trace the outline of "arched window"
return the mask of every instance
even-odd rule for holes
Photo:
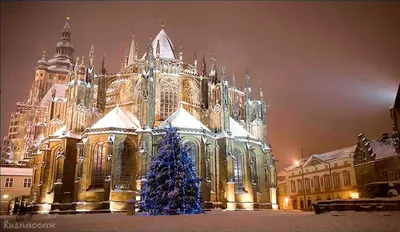
[[[251,171],[252,179],[252,183],[256,185],[258,184],[258,180],[257,165],[257,158],[255,154],[252,154],[251,157]]]
[[[106,158],[106,144],[103,142],[99,142],[97,143],[96,143],[93,150],[92,175],[91,183],[91,187],[97,188],[101,188],[103,185],[105,179],[106,165],[105,166]]]
[[[193,162],[195,168],[197,169],[197,147],[195,143],[191,141],[189,141],[185,143],[186,147],[187,145],[188,151]]]
[[[175,82],[173,80],[164,78],[161,82],[160,87],[160,118],[161,120],[165,120],[167,118],[177,109],[178,105],[178,86],[174,85]]]
[[[58,154],[57,153],[56,164],[56,182],[61,183],[62,183],[63,168],[64,164],[64,157],[62,153]]]
[[[270,174],[270,170],[266,164],[265,169],[265,173],[266,183],[269,187],[271,183],[270,178],[271,178]]]
[[[118,149],[117,163],[115,177],[116,177],[115,182],[115,188],[118,189],[130,189],[131,185],[131,168],[133,153],[133,148],[129,143],[125,142],[119,144]]]
[[[244,189],[243,178],[243,155],[236,147],[233,152],[233,157],[235,158],[234,167],[234,179],[236,183],[236,191],[241,191]]]

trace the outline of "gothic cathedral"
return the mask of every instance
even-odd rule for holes
[[[2,163],[33,167],[33,186],[31,190],[31,200],[35,213],[60,212],[113,211],[126,211],[128,199],[141,198],[139,192],[146,178],[150,161],[157,152],[165,128],[171,125],[177,128],[183,142],[192,148],[191,154],[201,181],[201,191],[204,208],[217,208],[233,210],[277,209],[275,158],[267,141],[267,123],[266,106],[261,85],[259,91],[259,100],[252,96],[249,70],[245,71],[245,89],[236,87],[236,78],[233,74],[230,84],[224,65],[218,70],[214,53],[211,58],[211,66],[208,70],[204,55],[199,68],[196,55],[191,63],[184,62],[182,50],[177,51],[163,28],[140,56],[134,36],[124,58],[119,73],[108,73],[104,54],[100,69],[94,67],[95,51],[93,44],[90,48],[88,58],[73,59],[74,48],[71,42],[71,27],[68,19],[61,32],[61,41],[57,43],[55,56],[47,61],[44,53],[36,69],[34,82],[27,101],[17,103],[17,111],[11,115],[9,133],[3,142]]]

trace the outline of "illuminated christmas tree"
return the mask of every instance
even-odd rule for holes
[[[181,139],[177,132],[177,128],[168,127],[161,143],[159,153],[153,159],[150,165],[147,181],[144,185],[141,194],[142,199],[141,206],[143,211],[148,212],[152,215],[165,215],[188,214],[202,213],[200,189],[200,179],[197,174],[192,160],[187,147],[183,146]]]

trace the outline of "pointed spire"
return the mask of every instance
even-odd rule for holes
[[[71,32],[69,22],[69,17],[68,15],[67,20],[61,32],[61,37],[59,42],[57,43],[56,48],[56,52],[53,59],[49,63],[49,69],[52,70],[57,69],[57,71],[61,71],[67,73],[71,70],[73,69],[73,64],[74,62],[73,57],[73,53],[75,50],[72,44],[71,43]],[[68,61],[70,62],[65,62],[66,59],[70,60]]]
[[[94,44],[91,44],[91,46],[89,54],[89,66],[92,67],[94,66]]]
[[[38,64],[39,68],[44,68],[47,64],[45,57],[45,52],[43,49],[42,58],[42,59],[38,61]]]
[[[202,75],[203,77],[207,77],[207,71],[206,64],[205,55],[203,55],[202,66]]]
[[[222,68],[222,73],[221,76],[222,74],[221,80],[223,81],[227,81],[226,72],[225,64],[224,66],[223,64],[221,70]]]
[[[135,60],[137,60],[138,56],[138,44],[136,41],[135,46]]]
[[[248,99],[251,99],[251,92],[250,79],[250,75],[248,67],[246,66],[245,82],[245,86],[246,96]]]
[[[193,63],[196,69],[197,69],[197,58],[196,51],[195,49],[194,54]]]
[[[263,90],[262,82],[260,80],[259,90],[260,100],[263,101],[264,101]]]
[[[84,56],[82,56],[81,62],[80,66],[84,66]]]
[[[78,80],[78,76],[79,64],[79,57],[76,57],[75,65],[74,70],[75,80],[77,81]]]
[[[101,70],[101,74],[105,75],[106,73],[106,53],[104,53],[102,63]]]
[[[127,64],[128,66],[134,62],[136,55],[135,57],[136,50],[136,46],[135,48],[136,43],[135,42],[135,37],[133,33],[132,35],[132,39],[130,48],[129,53],[128,60],[128,64]]]
[[[163,29],[166,22],[164,19],[165,18],[161,18],[159,21],[161,25],[161,29],[162,27]]]
[[[125,50],[124,61],[124,67],[127,67],[128,65],[129,54],[128,50]]]
[[[214,48],[212,50],[212,56],[211,58],[212,64],[210,72],[211,81],[215,84],[217,81],[217,75],[216,62],[216,58]]]
[[[69,24],[70,16],[70,12],[68,12],[66,16],[66,22],[63,28],[63,31],[70,31],[71,29]]]
[[[182,62],[183,58],[183,49],[181,45],[180,47],[179,58]]]
[[[43,50],[42,55],[42,61],[46,61],[45,56],[46,52],[47,51]]]
[[[233,69],[232,81],[232,85],[235,89],[236,87],[236,81],[235,72]]]

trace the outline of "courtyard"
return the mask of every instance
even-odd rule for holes
[[[294,231],[316,231],[320,232],[325,231],[333,231],[337,232],[342,231],[350,232],[365,231],[383,231],[381,232],[399,231],[400,225],[400,212],[332,212],[325,214],[317,215],[312,212],[290,211],[224,211],[214,210],[198,215],[160,216],[143,216],[139,214],[132,216],[128,216],[123,213],[87,214],[61,215],[35,215],[29,220],[22,222],[16,222],[15,216],[2,216],[1,225],[1,231],[103,231],[114,231],[167,232],[190,231],[197,232],[201,231],[230,232],[238,231],[243,232]],[[47,225],[48,229],[14,228],[24,223],[25,227],[30,223],[31,225]]]

